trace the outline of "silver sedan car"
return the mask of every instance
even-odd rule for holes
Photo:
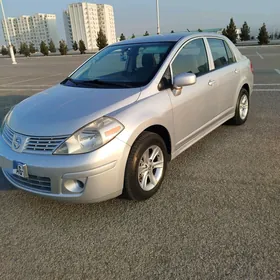
[[[122,195],[127,198],[135,200],[146,200],[157,192],[163,181],[168,163],[192,145],[225,122],[240,126],[247,120],[253,85],[252,63],[226,38],[217,34],[195,33],[174,34],[145,37],[120,42],[107,47],[90,58],[58,85],[26,99],[11,109],[4,119],[1,129],[0,146],[0,165],[6,178],[16,187],[32,193],[51,198],[73,202],[97,202],[106,200]]]

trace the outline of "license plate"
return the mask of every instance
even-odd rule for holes
[[[28,178],[28,169],[26,164],[14,161],[13,164],[13,174],[14,174],[20,177],[24,178]]]

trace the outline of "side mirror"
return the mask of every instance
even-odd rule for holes
[[[181,91],[184,86],[187,86],[192,85],[196,83],[196,79],[197,79],[195,74],[191,73],[182,73],[174,77],[173,88],[173,92],[175,96],[181,94]]]

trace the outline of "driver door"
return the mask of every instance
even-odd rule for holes
[[[176,144],[176,150],[188,143],[205,130],[213,123],[214,119],[218,114],[218,110],[219,106],[218,101],[218,86],[213,79],[212,75],[209,70],[209,61],[205,45],[204,39],[200,38],[186,43],[181,49],[171,64],[171,69],[173,77],[184,72],[197,74],[197,82],[193,85],[183,87],[180,95],[176,96],[174,95],[172,90],[169,91],[169,95],[172,103],[174,120],[174,128]]]

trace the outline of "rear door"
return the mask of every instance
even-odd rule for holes
[[[219,114],[221,114],[221,118],[225,114],[231,109],[235,106],[235,99],[236,93],[238,89],[240,78],[240,70],[237,63],[235,58],[234,53],[230,48],[226,41],[222,39],[214,38],[207,38],[208,42],[212,55],[214,64],[214,68],[213,73],[215,77],[213,78],[218,82],[219,100]]]

